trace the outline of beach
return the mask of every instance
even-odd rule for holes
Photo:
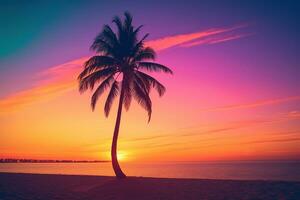
[[[16,173],[0,173],[0,200],[31,199],[37,199],[50,200],[55,199],[59,200],[76,199],[89,199],[87,200],[99,199],[103,200],[110,199],[186,199],[224,200],[228,199],[230,200],[239,199],[248,200],[252,199],[281,200],[296,200],[300,199],[300,182],[287,181],[231,180],[197,179],[154,178],[136,177],[129,177],[118,181],[115,177],[105,176],[69,175],[28,174]]]

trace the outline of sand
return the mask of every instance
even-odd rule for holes
[[[270,181],[248,181],[226,180],[187,179],[154,178],[132,177],[118,181],[115,177],[95,176],[62,175],[25,174],[7,173],[0,173],[0,200],[33,200],[37,199],[46,200],[66,200],[73,199],[96,200],[117,199],[140,199],[138,200],[149,199],[153,200],[160,199],[175,199],[220,200],[233,200],[237,199],[246,200],[262,199],[269,200],[300,200],[300,182]]]

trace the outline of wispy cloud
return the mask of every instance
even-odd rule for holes
[[[204,44],[194,40],[196,40],[203,41],[201,40],[207,41],[205,44],[212,44],[217,43],[222,41],[220,40],[229,40],[229,36],[225,34],[231,33],[231,40],[240,38],[242,37],[241,33],[235,33],[232,31],[238,30],[242,28],[244,28],[248,26],[248,24],[241,24],[243,25],[239,25],[228,28],[220,28],[210,29],[205,31],[201,31],[187,34],[182,34],[171,36],[164,37],[159,39],[147,42],[147,45],[150,46],[156,50],[162,50],[177,46],[181,46],[186,47]],[[243,35],[246,36],[246,34]],[[191,44],[193,45],[188,45]]]
[[[223,106],[211,108],[205,109],[201,109],[200,112],[206,112],[225,111],[230,110],[241,109],[254,108],[262,106],[278,104],[285,103],[293,101],[298,101],[300,100],[300,96],[289,96],[291,97],[287,97],[272,99],[270,99],[259,101],[254,102],[246,104],[238,104]],[[293,114],[292,112],[291,114]],[[299,116],[299,113],[298,114]]]
[[[241,38],[247,37],[253,35],[253,33],[248,33],[250,34],[232,34],[225,36],[227,35],[223,35],[217,34],[216,36],[210,37],[206,37],[202,39],[200,39],[196,41],[186,43],[181,45],[183,47],[189,47],[201,45],[208,44],[215,44],[224,42],[234,40]]]
[[[155,135],[157,136],[146,137],[138,138],[134,138],[126,140],[126,142],[136,142],[150,140],[154,140],[163,138],[173,136],[171,135]]]
[[[289,112],[287,116],[289,118],[300,118],[300,112],[296,110]]]
[[[223,147],[227,146],[244,145],[260,144],[269,143],[283,143],[296,142],[300,141],[300,137],[298,137],[299,131],[295,130],[295,131],[278,132],[268,133],[262,133],[262,135],[266,138],[260,139],[248,139],[244,141],[237,140],[230,142],[222,142]],[[184,142],[183,145],[174,146],[164,150],[164,152],[171,151],[182,151],[202,149],[210,147],[217,147],[221,144],[218,143],[226,138],[222,137],[218,136],[218,137],[202,139],[200,140],[194,140],[189,142],[190,147],[187,147]]]
[[[82,67],[83,64],[87,57],[83,57],[78,59],[59,65],[51,67],[44,71],[37,73],[37,77],[39,80],[35,82],[34,86],[30,88],[11,94],[0,99],[0,114],[15,111],[24,106],[32,103],[39,100],[46,99],[57,96],[62,94],[66,91],[76,88],[76,77]],[[186,47],[190,46],[201,45],[202,44],[194,40],[199,40],[204,39],[208,41],[204,44],[213,44],[221,42],[240,38],[245,37],[239,34],[235,34],[231,32],[248,26],[249,25],[239,25],[227,28],[218,28],[201,31],[196,32],[192,33],[169,36],[147,42],[146,45],[152,47],[157,51],[161,51],[175,46]],[[229,32],[231,36],[226,35]],[[214,35],[216,37],[209,38]]]
[[[294,137],[290,138],[285,138],[271,139],[259,140],[255,140],[247,142],[240,143],[243,144],[254,144],[267,143],[271,143],[286,142],[293,142],[300,141],[300,137]]]
[[[201,136],[201,141],[205,141],[202,136],[218,135],[219,138],[222,134],[219,133],[224,133],[227,138],[227,133],[231,133],[234,131],[247,128],[252,128],[258,125],[265,124],[275,123],[279,123],[285,121],[296,120],[300,119],[299,111],[291,111],[293,112],[282,113],[278,115],[271,116],[266,119],[256,119],[250,120],[234,121],[229,123],[223,124],[211,124],[206,130],[200,129],[196,130],[193,128],[182,129],[182,131],[178,132],[179,128],[175,131],[167,134],[161,135],[156,135],[149,137],[133,138],[125,140],[128,142],[153,141],[159,142],[162,138],[169,138],[167,137],[174,138],[174,132],[180,133],[181,134],[176,134],[176,138],[181,138],[192,137],[190,138]],[[299,133],[299,130],[295,130],[293,131],[289,131],[265,133],[262,135],[282,135],[280,136],[289,135],[293,135]]]
[[[242,142],[239,140],[239,144],[271,143],[288,142],[298,141],[300,130],[292,130],[272,132],[262,132],[258,129],[253,129],[255,126],[263,124],[278,123],[284,121],[295,120],[300,119],[299,112],[297,111],[291,111],[293,112],[282,113],[279,115],[270,117],[266,119],[259,119],[235,121],[224,124],[212,123],[205,129],[198,127],[200,126],[192,127],[188,127],[176,129],[177,130],[159,131],[160,135],[155,132],[150,134],[155,134],[147,137],[139,137],[127,138],[129,137],[120,138],[124,146],[128,145],[133,146],[141,147],[144,149],[148,149],[157,148],[161,150],[162,148],[166,147],[172,151],[176,149],[188,150],[193,149],[200,149],[206,147],[213,147],[219,145],[218,142],[230,138],[231,133],[243,132],[243,130],[251,128],[253,130],[262,133],[260,134],[266,138],[258,140],[254,140],[250,138]],[[83,145],[75,148],[83,152],[99,152],[99,150],[108,151],[110,147],[111,138],[101,138],[102,143],[95,143]],[[237,143],[226,143],[226,145],[237,145]],[[189,145],[193,144],[192,147],[186,147],[187,142]],[[164,152],[169,150],[164,149]]]

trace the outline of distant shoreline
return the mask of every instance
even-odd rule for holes
[[[246,199],[255,199],[272,200],[276,199],[295,200],[299,199],[300,195],[300,182],[282,181],[260,181],[238,180],[197,179],[160,178],[133,177],[129,177],[125,179],[119,180],[111,176],[96,176],[74,175],[60,175],[38,174],[4,173],[0,173],[0,199],[6,200],[13,199],[42,199],[47,200],[55,199],[59,200],[68,199],[85,199],[94,200],[119,199],[143,200],[148,199],[196,199],[217,200],[232,199],[230,200]]]
[[[108,162],[112,162],[109,160],[72,160],[62,159],[64,160],[56,159],[22,159],[4,158],[0,158],[0,163],[95,163]],[[195,161],[168,161],[158,162],[161,163],[271,163],[275,162],[290,163],[290,162],[295,163],[300,163],[300,159],[266,159],[264,160],[221,160]]]
[[[30,159],[0,159],[0,163],[103,163],[109,162],[111,161],[101,160],[48,160]]]

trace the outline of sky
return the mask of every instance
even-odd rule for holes
[[[121,161],[155,162],[170,161],[256,160],[283,160],[300,158],[300,75],[299,40],[300,26],[299,5],[294,1],[129,1],[0,1],[0,114],[0,158],[66,159],[89,160],[108,160],[116,115],[116,101],[109,117],[105,118],[103,108],[105,94],[100,100],[94,113],[90,106],[90,92],[81,95],[78,91],[78,83],[76,78],[82,69],[84,61],[95,54],[89,50],[91,43],[104,24],[110,24],[113,17],[128,11],[132,13],[134,26],[143,25],[142,34],[151,33],[145,44],[154,48],[158,54],[156,62],[164,64],[174,71],[174,75],[152,74],[168,88],[162,99],[152,92],[153,110],[151,122],[147,123],[147,114],[137,103],[133,103],[129,111],[123,113],[118,146]]]

